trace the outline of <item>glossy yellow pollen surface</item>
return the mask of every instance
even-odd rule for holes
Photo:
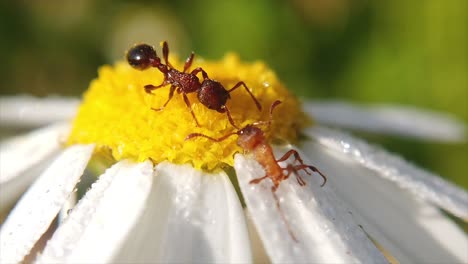
[[[213,170],[225,164],[233,165],[233,154],[244,151],[236,144],[237,134],[219,143],[200,137],[184,140],[190,133],[201,133],[216,138],[237,130],[229,123],[227,115],[207,108],[199,102],[195,93],[187,94],[201,127],[197,127],[181,94],[176,93],[165,109],[157,112],[150,108],[160,108],[166,101],[169,93],[169,86],[154,90],[152,94],[147,94],[144,89],[146,84],[160,85],[163,80],[163,74],[154,68],[141,71],[134,69],[124,62],[119,62],[112,66],[104,66],[99,69],[97,79],[93,80],[85,93],[68,140],[68,144],[83,143],[94,143],[98,150],[109,151],[116,160],[129,159],[140,161],[151,159],[155,164],[166,160],[177,164],[190,163],[197,169]],[[301,111],[300,103],[280,82],[273,71],[261,62],[248,63],[240,61],[236,54],[228,54],[220,61],[207,61],[196,58],[191,69],[202,67],[208,74],[210,78],[221,82],[226,89],[231,89],[238,81],[244,81],[261,104],[263,109],[259,111],[245,89],[241,87],[231,93],[231,98],[226,104],[230,111],[237,126],[242,127],[257,121],[268,120],[270,105],[276,100],[281,100],[282,104],[275,109],[271,128],[260,126],[270,138],[278,138],[293,142],[297,137],[300,130],[307,122],[307,118]],[[170,59],[171,64],[179,70],[183,70],[183,63],[173,55]],[[202,75],[197,75],[202,81]]]

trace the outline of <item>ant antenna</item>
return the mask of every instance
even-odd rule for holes
[[[215,138],[199,133],[193,133],[188,135],[185,139],[185,140],[189,140],[195,137],[203,137],[216,142],[220,142],[223,141],[229,137],[234,135],[238,135],[238,132],[232,132],[230,133],[225,135],[220,138]]]
[[[226,111],[230,124],[237,130],[236,132],[232,132],[223,136],[219,138],[215,138],[199,133],[192,133],[188,135],[185,139],[185,140],[189,140],[195,137],[203,137],[216,142],[220,142],[226,139],[231,136],[240,134],[242,130],[234,123],[233,119],[229,110],[225,105],[224,108]],[[270,126],[273,118],[273,110],[281,103],[283,103],[279,100],[275,100],[270,107],[269,117],[269,121],[258,121],[251,124],[251,126],[265,125]]]
[[[264,125],[266,125],[268,129],[270,127],[273,117],[273,111],[278,105],[282,103],[280,100],[275,100],[270,107],[269,116],[269,120],[267,121],[259,121],[252,123],[253,126]]]
[[[273,111],[278,105],[282,103],[280,100],[275,100],[270,107],[269,116],[269,120],[267,121],[258,121],[251,124],[251,125],[255,126],[262,125],[267,125],[268,129],[270,127],[273,117]],[[238,130],[240,130],[240,129],[234,122],[230,112],[227,106],[223,106],[223,107],[226,111],[228,118],[228,119],[232,126]]]

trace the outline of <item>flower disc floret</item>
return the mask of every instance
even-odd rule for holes
[[[81,143],[95,143],[98,150],[109,151],[115,160],[132,159],[138,161],[151,159],[155,164],[166,160],[177,164],[190,163],[197,168],[212,170],[226,164],[233,166],[233,155],[243,150],[236,144],[237,136],[233,136],[221,142],[217,143],[204,138],[185,139],[190,133],[201,133],[217,138],[237,130],[229,123],[226,115],[207,108],[198,101],[196,93],[187,94],[195,114],[201,125],[197,127],[181,95],[176,93],[165,109],[155,112],[150,108],[160,108],[168,98],[169,86],[154,90],[152,94],[147,94],[144,88],[146,84],[160,85],[165,77],[155,67],[139,72],[123,62],[119,62],[112,66],[104,66],[99,69],[98,78],[92,81],[89,88],[84,95],[84,99],[73,124],[73,128],[68,140],[68,144]],[[210,78],[221,82],[227,90],[240,81],[244,81],[264,108],[260,113],[248,93],[243,89],[237,89],[230,94],[231,98],[227,103],[237,126],[242,127],[257,121],[268,120],[270,105],[276,100],[281,100],[282,104],[275,109],[272,126],[265,131],[269,138],[278,138],[288,141],[294,141],[307,119],[300,109],[300,103],[281,83],[273,72],[263,62],[244,63],[234,54],[227,54],[221,61],[196,60],[192,68],[201,67],[207,72]],[[171,64],[179,70],[183,68],[182,63],[175,57],[170,57]]]

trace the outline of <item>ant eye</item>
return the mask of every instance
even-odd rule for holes
[[[127,53],[126,58],[128,62],[132,67],[136,69],[143,70],[151,66],[152,62],[157,56],[156,51],[150,46],[146,44],[139,44],[130,49]]]

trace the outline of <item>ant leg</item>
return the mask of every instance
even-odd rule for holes
[[[174,85],[171,85],[170,90],[169,96],[167,101],[166,101],[162,107],[158,108],[150,108],[155,111],[160,111],[164,109],[168,103],[172,98],[174,94],[174,92],[176,88]]]
[[[228,94],[229,93],[236,89],[242,85],[246,90],[252,98],[254,101],[259,111],[261,111],[262,108],[260,104],[253,94],[252,94],[250,90],[243,81],[239,81],[234,87],[229,90],[228,89]]]
[[[285,169],[287,173],[284,177],[283,180],[284,180],[288,179],[291,174],[291,173],[295,173],[294,174],[299,185],[302,186],[306,185],[306,183],[298,173],[297,166],[293,166],[292,164],[288,164],[286,168],[283,168],[284,171]]]
[[[311,171],[318,173],[323,179],[323,183],[319,186],[323,187],[327,181],[327,177],[322,173],[314,166],[302,164],[301,165],[297,165],[292,168],[296,171],[303,170],[310,175],[310,173],[306,170],[308,169],[313,170]]]
[[[195,120],[197,127],[200,127],[199,123],[194,113],[189,100],[186,94],[184,92],[183,94],[183,98],[188,108],[189,108],[194,120]]]
[[[271,190],[274,198],[275,200],[276,206],[277,208],[281,218],[285,224],[288,232],[292,239],[296,242],[298,242],[298,241],[293,232],[282,210],[281,209],[279,199],[276,194],[276,192],[277,186],[273,186]]]
[[[164,80],[160,85],[156,86],[149,84],[144,86],[145,92],[149,94],[152,94],[152,91],[159,88],[166,86],[168,83]]]
[[[186,72],[190,67],[192,64],[194,57],[194,52],[192,51],[190,55],[186,60],[184,66],[184,68],[183,72]]]
[[[233,120],[230,112],[227,106],[224,105],[223,107],[226,111],[226,112],[228,119],[232,126],[238,130],[240,130],[240,128],[236,126]]]
[[[168,58],[169,50],[168,45],[166,41],[164,41],[163,44],[163,49],[162,47],[163,52],[163,56],[166,64],[167,65],[171,68],[175,68],[169,63]]]
[[[321,187],[323,187],[327,181],[327,177],[319,170],[314,166],[308,165],[309,170],[310,169],[314,172],[318,173],[323,179],[324,180],[322,184],[321,183]]]
[[[198,67],[192,71],[191,74],[195,75],[199,73],[200,72],[202,72],[202,77],[203,75],[204,80],[209,79],[208,76],[208,74],[200,67]]]
[[[301,159],[299,154],[296,150],[292,149],[286,153],[279,159],[276,161],[279,162],[284,161],[288,159],[291,155],[294,155],[295,159],[295,161],[299,161],[300,164],[304,164],[302,159]]]
[[[263,180],[269,177],[270,176],[267,175],[263,176],[264,177],[254,179],[249,182],[251,184],[257,184],[261,182]],[[276,188],[275,189],[276,191]]]

